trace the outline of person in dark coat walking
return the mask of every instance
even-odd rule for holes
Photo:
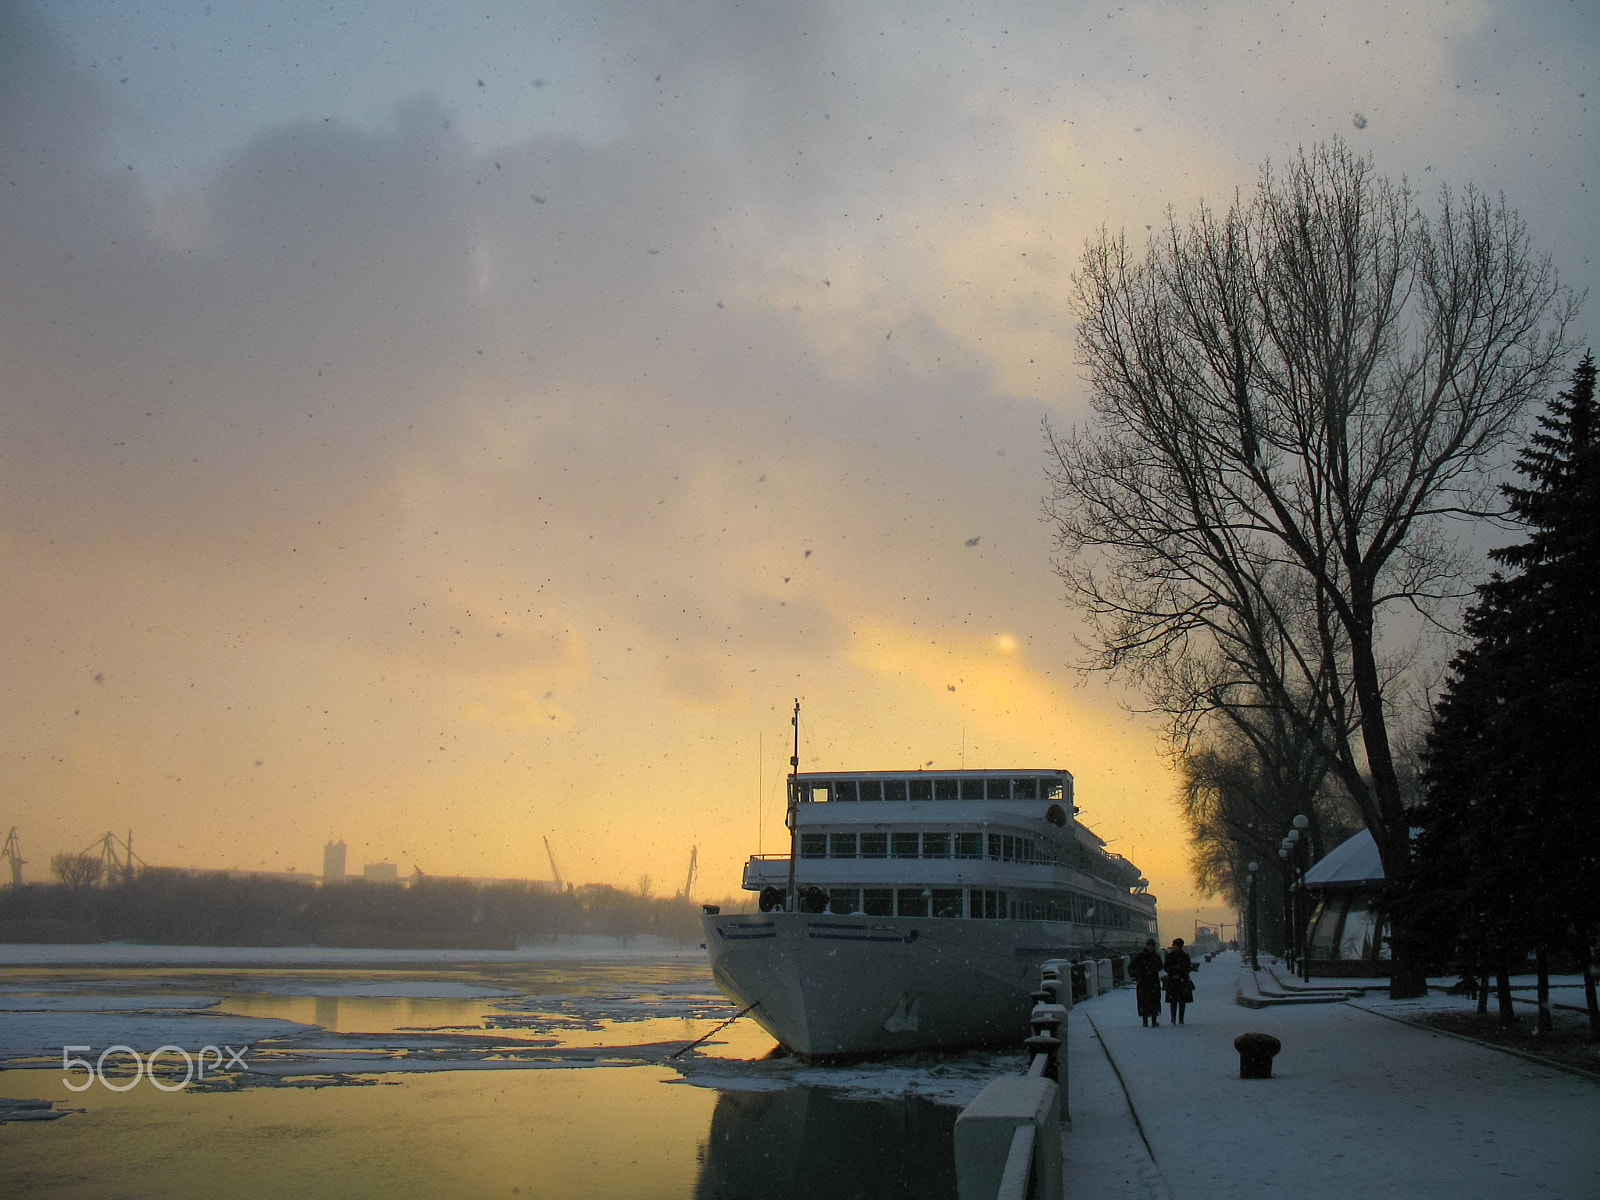
[[[1176,938],[1164,961],[1167,999],[1172,1023],[1183,1024],[1186,1005],[1193,999],[1193,986],[1190,976],[1193,965],[1184,948],[1183,938]]]
[[[1128,972],[1136,984],[1136,1000],[1138,1012],[1147,1027],[1159,1024],[1160,995],[1160,974],[1163,963],[1154,938],[1146,940],[1145,948],[1129,961]]]

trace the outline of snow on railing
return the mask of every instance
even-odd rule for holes
[[[1024,1041],[1030,1055],[1027,1075],[1007,1076],[991,1081],[958,1117],[954,1138],[959,1200],[1064,1200],[1061,1130],[1071,1122],[1064,1110],[1065,1022],[1074,998],[1072,965],[1061,959],[1045,962],[1039,989],[1032,993],[1031,1035]]]
[[[1034,1149],[1036,1141],[1037,1126],[1031,1123],[1017,1126],[1013,1136],[1008,1156],[996,1195],[996,1200],[1028,1200],[1035,1192],[1036,1174],[1034,1170]]]

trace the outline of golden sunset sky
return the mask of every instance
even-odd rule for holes
[[[52,855],[116,830],[151,864],[319,870],[324,841],[425,873],[546,878],[545,836],[568,879],[675,891],[697,844],[705,899],[735,892],[746,853],[779,850],[792,703],[800,698],[803,769],[1065,767],[1075,774],[1084,820],[1145,871],[1166,910],[1194,903],[1170,767],[1136,697],[1075,673],[1077,624],[1052,573],[1041,426],[1086,418],[1068,295],[1082,245],[1104,225],[1141,243],[1166,214],[1250,191],[1262,163],[1337,135],[1432,200],[1445,183],[1503,193],[1575,289],[1589,288],[1598,250],[1596,148],[1600,7],[1590,3],[727,4],[587,1],[567,4],[7,3],[0,13],[0,833],[16,825],[35,880]]]

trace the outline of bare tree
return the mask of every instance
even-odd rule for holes
[[[1430,221],[1407,186],[1378,177],[1372,165],[1337,141],[1300,154],[1281,176],[1264,167],[1253,201],[1236,200],[1224,215],[1203,207],[1183,226],[1173,215],[1140,261],[1119,234],[1088,246],[1076,282],[1080,361],[1088,371],[1096,423],[1048,438],[1059,572],[1089,620],[1097,644],[1089,666],[1133,674],[1182,738],[1208,714],[1234,720],[1240,710],[1271,709],[1308,737],[1358,807],[1392,879],[1403,875],[1409,860],[1408,826],[1384,702],[1404,613],[1429,615],[1463,591],[1449,519],[1488,515],[1496,506],[1489,469],[1516,431],[1525,401],[1544,392],[1565,351],[1565,328],[1576,304],[1547,259],[1534,255],[1520,217],[1476,192],[1444,193]],[[1415,994],[1425,987],[1397,937],[1393,994]]]
[[[1277,829],[1275,797],[1262,781],[1254,761],[1236,745],[1193,745],[1180,761],[1180,808],[1190,834],[1192,871],[1196,884],[1210,895],[1220,896],[1240,908],[1246,900],[1245,880],[1247,861],[1259,860],[1275,870],[1268,853],[1269,845],[1282,835]]]
[[[1260,861],[1262,937],[1269,944],[1290,942],[1283,904],[1290,865],[1279,853],[1279,845],[1297,815],[1308,817],[1304,833],[1315,860],[1331,844],[1360,828],[1360,818],[1342,791],[1328,786],[1328,768],[1315,748],[1284,721],[1276,732],[1270,729],[1247,737],[1242,726],[1226,722],[1192,743],[1179,755],[1179,808],[1189,834],[1191,871],[1200,890],[1242,907],[1246,900],[1247,862]],[[1256,713],[1261,720],[1277,714]]]
[[[60,852],[51,857],[51,872],[63,885],[72,890],[84,890],[97,886],[104,874],[104,863],[100,857],[87,853],[74,853]]]

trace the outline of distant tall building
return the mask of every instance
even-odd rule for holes
[[[323,882],[341,882],[345,878],[346,862],[346,843],[342,841],[330,842],[325,845],[323,875]]]
[[[392,863],[369,863],[364,865],[363,876],[365,880],[375,882],[397,882],[398,878],[397,866]]]

